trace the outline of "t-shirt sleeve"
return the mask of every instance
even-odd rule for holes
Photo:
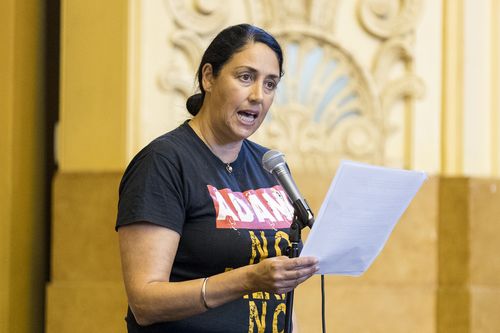
[[[183,197],[182,184],[179,170],[164,156],[152,150],[150,150],[135,158],[127,168],[121,182],[119,192],[118,214],[117,219],[116,228],[134,223],[143,221],[166,227],[182,235],[182,231],[185,215],[185,206]]]

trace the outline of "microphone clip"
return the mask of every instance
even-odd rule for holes
[[[312,228],[314,221],[314,216],[307,203],[303,200],[299,199],[292,203],[294,210],[294,214],[292,222],[290,228],[289,238],[291,243],[299,243],[301,239],[301,230],[307,226]]]

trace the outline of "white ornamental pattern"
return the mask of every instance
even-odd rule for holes
[[[246,0],[245,4],[248,20],[272,33],[279,41],[285,51],[285,75],[280,84],[275,101],[266,121],[253,137],[256,141],[285,153],[288,161],[296,171],[330,173],[342,158],[387,165],[386,142],[395,132],[412,130],[393,124],[389,120],[396,104],[402,101],[411,112],[413,100],[423,95],[423,83],[413,72],[413,56],[414,32],[422,7],[421,0],[359,0],[356,8],[360,27],[377,42],[371,68],[362,67],[354,55],[358,50],[352,50],[341,44],[335,36],[336,26],[336,11],[341,2],[329,0],[296,1]],[[219,30],[229,24],[232,11],[231,2],[211,0],[201,1],[164,0],[178,28],[168,37],[189,68],[180,69],[174,66],[159,75],[159,87],[166,93],[176,93],[185,99],[193,93],[193,74],[196,70],[203,51],[208,43]],[[395,77],[387,74],[395,68],[402,68]],[[406,133],[405,138],[410,140],[411,136]],[[406,141],[405,147],[412,146]]]

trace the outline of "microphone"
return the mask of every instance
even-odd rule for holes
[[[302,196],[292,177],[284,158],[284,154],[275,150],[269,150],[262,156],[262,165],[265,170],[274,175],[280,185],[282,186],[300,217],[301,222],[303,223],[302,227],[308,226],[311,228],[314,222],[314,216],[306,201]]]

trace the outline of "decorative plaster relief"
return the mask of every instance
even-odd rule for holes
[[[364,50],[350,50],[339,43],[335,36],[336,9],[341,1],[314,0],[310,1],[300,0],[295,1],[245,0],[249,21],[261,26],[270,32],[280,41],[285,53],[285,75],[278,89],[274,105],[268,117],[253,139],[267,146],[283,151],[295,169],[318,172],[332,170],[342,158],[381,164],[386,162],[385,146],[388,139],[394,132],[406,130],[402,124],[391,124],[388,120],[396,102],[401,101],[412,104],[412,99],[422,96],[424,88],[422,81],[413,73],[413,59],[414,31],[422,8],[420,0],[397,1],[393,0],[360,0],[357,7],[360,27],[378,41],[371,68],[363,68],[352,54]],[[189,68],[171,68],[159,75],[159,87],[165,93],[176,93],[187,97],[193,93],[193,78],[203,51],[210,40],[226,23],[233,10],[225,1],[195,1],[163,0],[170,9],[177,28],[169,37],[177,51],[185,58]]]

